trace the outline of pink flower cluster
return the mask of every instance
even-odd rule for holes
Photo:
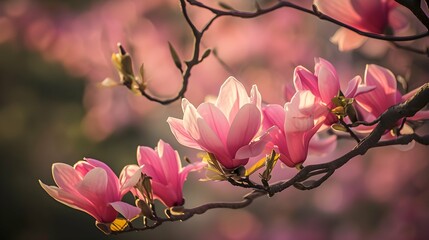
[[[335,1],[329,0],[315,0],[314,4],[322,13],[359,30],[370,33],[383,34],[391,28],[394,33],[404,31],[408,26],[408,21],[402,12],[396,8],[400,5],[393,0],[339,0]],[[361,46],[368,38],[345,28],[340,28],[331,39],[332,42],[338,45],[340,51],[347,51],[355,49]]]
[[[316,60],[314,73],[301,66],[296,67],[294,74],[294,93],[290,100],[282,106],[277,104],[262,104],[262,98],[255,84],[252,88],[249,95],[243,85],[233,77],[228,78],[221,87],[217,99],[213,102],[206,102],[196,107],[186,99],[182,100],[183,119],[171,118],[167,120],[173,134],[182,145],[204,151],[213,156],[223,170],[230,172],[240,167],[244,167],[249,161],[275,149],[281,161],[287,166],[300,168],[312,147],[319,153],[324,153],[324,149],[333,149],[336,143],[335,135],[324,139],[320,138],[317,133],[325,130],[330,125],[340,120],[354,121],[346,115],[334,115],[333,110],[339,107],[333,99],[355,99],[351,102],[360,121],[372,121],[382,114],[386,109],[409,98],[413,92],[403,95],[398,90],[395,77],[388,69],[375,65],[367,65],[363,81],[358,75],[349,81],[347,88],[342,91],[336,70],[332,64],[324,59],[320,58]],[[168,208],[185,204],[182,191],[184,182],[189,172],[201,169],[207,165],[202,162],[182,167],[179,155],[170,145],[161,140],[155,149],[143,146],[137,148],[137,165],[125,166],[118,178],[106,164],[93,159],[77,162],[73,167],[59,162],[53,165],[53,178],[58,186],[48,186],[40,182],[41,186],[56,200],[73,208],[86,212],[102,223],[109,223],[115,220],[119,213],[127,219],[132,219],[140,214],[140,209],[120,200],[130,190],[134,196],[143,200],[147,199],[141,191],[137,191],[136,186],[143,174],[151,178],[150,192]],[[429,111],[421,111],[410,120],[429,118]]]

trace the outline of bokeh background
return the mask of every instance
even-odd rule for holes
[[[408,152],[392,147],[371,150],[363,157],[357,157],[335,173],[333,177],[320,187],[311,191],[287,190],[271,198],[261,198],[248,208],[237,210],[215,210],[184,222],[168,223],[154,230],[107,237],[97,229],[91,217],[60,204],[48,196],[38,184],[39,179],[48,184],[53,184],[50,168],[53,162],[64,162],[71,165],[84,157],[92,157],[108,163],[118,175],[124,164],[134,164],[137,145],[155,146],[159,138],[164,139],[194,161],[198,160],[195,152],[180,146],[171,134],[165,121],[168,116],[181,117],[180,103],[163,106],[152,103],[120,87],[103,88],[98,85],[106,77],[117,78],[110,61],[110,54],[116,51],[116,43],[120,42],[129,50],[137,64],[144,63],[150,91],[156,96],[165,97],[172,96],[180,87],[180,76],[169,55],[167,40],[173,43],[183,60],[190,56],[192,37],[182,17],[177,0],[116,0],[98,1],[10,0],[0,2],[0,128],[2,212],[1,223],[1,239],[249,239],[336,239],[340,240],[375,239],[429,239],[429,147],[418,145]],[[284,103],[284,89],[291,81],[294,67],[300,64],[312,70],[315,57],[323,57],[335,65],[342,80],[347,81],[357,74],[363,75],[366,63],[374,63],[388,68],[408,81],[411,90],[428,81],[428,58],[394,48],[388,43],[370,40],[358,51],[342,53],[328,40],[338,27],[291,9],[282,9],[265,16],[248,20],[228,18],[221,19],[212,26],[203,41],[205,47],[216,49],[220,58],[228,67],[223,66],[213,55],[196,68],[192,75],[187,96],[195,104],[202,102],[207,95],[217,94],[220,84],[232,74],[248,87],[257,83],[266,103]],[[190,207],[210,201],[238,201],[246,191],[221,183],[210,183],[197,181],[205,175],[201,172],[191,175],[185,185],[186,206]],[[348,140],[340,140],[337,151],[327,156],[309,158],[309,164],[331,160],[352,148],[354,144]],[[199,27],[211,16],[207,11],[191,9],[191,15]],[[237,8],[250,10],[254,6],[246,1],[225,1]],[[410,34],[424,30],[404,8],[410,19]],[[291,170],[278,168],[275,179],[284,179],[292,174]],[[408,43],[415,47],[425,47],[428,40]],[[309,8],[312,1],[296,1]],[[273,1],[261,1],[262,6]],[[420,132],[429,132],[423,127]]]

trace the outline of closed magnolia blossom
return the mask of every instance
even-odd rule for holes
[[[289,167],[298,167],[306,160],[309,149],[309,144],[311,139],[321,126],[325,120],[328,113],[328,108],[320,102],[320,99],[316,98],[309,90],[295,92],[290,102],[286,103],[283,107],[277,104],[272,104],[266,105],[263,109],[264,118],[263,125],[265,130],[274,126],[277,127],[270,132],[272,145],[277,150],[280,155],[280,160]],[[336,138],[330,138],[321,145],[329,146],[332,145]]]
[[[364,85],[375,88],[371,91],[360,95],[355,98],[356,102],[356,109],[357,109],[361,120],[369,122],[373,121],[376,119],[385,111],[390,107],[405,101],[415,94],[418,89],[416,89],[404,95],[401,94],[397,87],[397,81],[394,75],[390,70],[380,66],[372,64],[366,66],[364,81]],[[429,119],[429,110],[424,111],[419,111],[412,117],[407,118],[407,120],[416,120]],[[358,130],[371,130],[375,126],[360,126]],[[397,123],[400,125],[401,121]]]
[[[250,157],[254,157],[261,153],[265,146],[266,142],[266,134],[256,140],[255,138],[260,130],[262,117],[261,108],[261,97],[256,85],[253,86],[249,97],[243,85],[233,77],[229,77],[222,85],[218,96],[215,103],[207,102],[203,103],[196,108],[187,99],[183,99],[182,104],[182,108],[184,113],[183,120],[169,117],[167,121],[172,131],[178,142],[185,146],[206,151],[213,154],[221,165],[227,169],[232,169],[244,165],[248,162]]]
[[[320,99],[321,103],[325,105],[330,109],[335,108],[332,98],[339,96],[341,90],[340,87],[340,81],[335,68],[330,62],[322,58],[315,58],[315,68],[314,73],[302,66],[296,67],[294,71],[294,86],[296,91],[309,90],[315,96]],[[357,76],[348,82],[347,89],[343,90],[343,95],[347,98],[353,98],[363,93],[373,90],[374,86],[367,86],[362,84],[362,80],[360,76]],[[328,115],[325,123],[329,125],[339,120],[334,114],[330,113]]]
[[[169,144],[161,140],[159,141],[155,149],[143,146],[139,146],[137,150],[137,161],[141,168],[143,173],[151,177],[151,184],[154,198],[159,200],[168,207],[179,206],[184,205],[183,193],[182,191],[184,182],[186,179],[189,172],[198,170],[204,167],[206,164],[201,162],[199,163],[187,165],[186,167],[182,167],[179,155]],[[135,166],[134,169],[140,169],[139,167]]]
[[[110,168],[104,163],[94,159],[86,158],[84,160],[77,162],[73,167],[63,163],[57,163],[53,164],[52,169],[53,178],[57,186],[50,186],[46,185],[39,180],[42,187],[48,194],[56,200],[70,207],[87,213],[96,219],[97,222],[104,223],[111,223],[116,219],[118,212],[126,218],[131,219],[140,214],[141,209],[121,201],[122,197],[139,181],[140,174],[129,175],[125,174],[125,168],[121,173],[120,180]]]
[[[366,32],[381,34],[385,33],[389,27],[395,32],[402,31],[408,27],[408,22],[405,16],[397,9],[398,5],[394,0],[315,0],[314,3],[318,9],[322,13],[357,29]],[[340,28],[331,39],[332,42],[338,44],[339,50],[342,51],[346,51],[355,49],[361,46],[368,38],[345,28]]]

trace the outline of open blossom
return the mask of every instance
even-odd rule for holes
[[[338,0],[334,1],[330,0],[315,0],[314,3],[322,13],[346,24],[356,28],[362,31],[380,34],[382,34],[386,31],[387,27],[391,27],[394,32],[402,30],[406,28],[408,24],[406,17],[399,11],[397,9],[398,4],[393,0]],[[345,28],[340,28],[331,39],[332,42],[338,44],[339,50],[344,51],[352,50],[361,46],[367,39],[367,38]]]
[[[270,128],[272,126],[276,126],[278,127],[270,132],[272,144],[275,146],[280,154],[280,160],[289,167],[295,167],[300,165],[306,160],[309,148],[309,144],[311,139],[321,126],[325,120],[329,110],[308,90],[304,90],[295,93],[290,102],[286,103],[284,107],[276,104],[269,104],[263,108],[264,120],[264,129]],[[333,138],[329,138],[326,146],[331,145],[328,142],[332,142]]]
[[[390,107],[405,101],[415,94],[416,90],[412,91],[408,94],[402,95],[397,88],[397,82],[393,73],[389,70],[377,65],[371,64],[366,66],[364,81],[365,85],[374,87],[374,90],[364,94],[359,95],[355,99],[357,103],[356,107],[362,120],[370,122],[377,118]],[[406,119],[410,120],[416,120],[429,119],[429,111],[419,111],[412,117]],[[365,128],[371,128],[370,126]]]
[[[159,141],[155,149],[143,146],[139,146],[137,150],[137,161],[140,166],[142,166],[142,172],[151,177],[151,184],[154,197],[159,200],[168,207],[176,206],[180,206],[184,204],[183,193],[182,193],[184,181],[185,181],[189,172],[198,170],[204,167],[206,164],[201,162],[182,167],[179,155],[169,144],[161,140]],[[139,169],[137,166],[133,169]]]
[[[138,182],[140,175],[130,175],[125,178],[124,169],[121,173],[121,182],[113,171],[104,163],[94,159],[86,158],[84,160],[77,162],[73,167],[63,163],[55,163],[52,167],[52,172],[54,180],[57,186],[50,186],[46,185],[39,180],[42,187],[48,194],[56,200],[68,206],[87,213],[96,219],[97,222],[104,223],[111,223],[116,219],[118,212],[128,219],[132,219],[140,213],[141,209],[121,201],[122,197]]]
[[[216,158],[225,168],[230,169],[245,165],[251,157],[257,156],[264,149],[266,142],[262,139],[254,140],[260,130],[262,115],[261,110],[261,97],[256,85],[253,86],[249,97],[243,85],[233,77],[229,77],[222,85],[217,99],[215,103],[206,102],[199,105],[197,109],[185,98],[182,102],[182,107],[184,114],[183,120],[169,117],[167,121],[172,131],[179,143],[192,148],[200,149],[213,154]]]
[[[322,58],[315,58],[315,68],[314,73],[302,66],[296,67],[294,73],[294,82],[295,90],[298,91],[309,90],[315,96],[320,99],[320,101],[330,109],[335,107],[332,101],[333,98],[339,96],[340,90],[340,82],[335,68],[330,62]],[[372,90],[375,87],[366,86],[361,84],[362,80],[358,75],[348,82],[347,88],[343,93],[346,98],[353,98],[361,94]],[[337,121],[337,117],[332,113],[328,115],[326,124],[331,124]]]

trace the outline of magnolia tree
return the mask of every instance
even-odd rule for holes
[[[311,10],[289,1],[253,1],[253,10],[246,11],[237,9],[222,2],[215,6],[194,0],[179,0],[180,10],[194,38],[190,59],[183,61],[179,53],[171,43],[168,47],[173,61],[182,78],[182,86],[175,96],[163,99],[153,95],[146,79],[143,63],[135,72],[131,56],[122,45],[118,43],[118,52],[112,54],[112,62],[119,75],[119,81],[107,77],[101,84],[105,86],[124,86],[146,100],[166,105],[180,100],[184,117],[166,119],[172,133],[181,145],[201,151],[199,161],[182,166],[181,156],[167,143],[160,139],[156,148],[138,146],[136,164],[124,166],[119,177],[104,163],[98,160],[86,158],[72,166],[62,163],[55,163],[52,167],[52,175],[57,186],[49,186],[40,181],[40,185],[51,197],[68,206],[87,213],[95,219],[97,227],[106,234],[115,234],[156,228],[165,222],[183,221],[212,209],[227,208],[233,209],[244,208],[261,196],[272,196],[290,187],[300,190],[309,190],[319,187],[339,169],[357,156],[366,154],[369,149],[395,145],[404,145],[410,149],[415,144],[429,145],[429,135],[416,134],[417,128],[422,127],[429,116],[429,111],[424,109],[429,101],[429,82],[408,91],[402,78],[397,76],[390,70],[380,65],[368,63],[362,74],[349,79],[342,79],[331,61],[321,56],[315,58],[314,70],[296,65],[293,74],[293,85],[285,90],[285,104],[268,104],[256,85],[248,91],[241,82],[232,76],[226,79],[219,90],[217,98],[211,98],[197,106],[185,97],[193,69],[212,55],[222,62],[215,51],[202,44],[205,35],[218,20],[226,17],[247,19],[272,14],[278,9],[285,8],[295,9],[302,14],[310,14],[341,27],[331,38],[332,43],[337,44],[339,51],[352,51],[371,39],[382,40],[408,53],[429,56],[427,49],[422,49],[401,43],[429,37],[429,13],[426,0],[337,0],[315,0]],[[192,208],[186,207],[182,190],[188,173],[199,170],[207,172],[204,181],[225,181],[235,187],[248,189],[249,193],[236,202],[219,202],[203,204]],[[335,151],[341,138],[348,138],[355,141],[355,146],[338,158],[322,163],[307,165],[306,161],[309,155],[320,155]],[[408,9],[428,31],[407,35],[409,26],[409,16],[398,10],[399,7]],[[296,169],[295,175],[288,179],[272,182],[273,171],[281,166]],[[200,27],[188,13],[191,8],[198,11],[211,12],[210,18]],[[123,199],[125,194],[133,194],[135,202],[128,202]],[[163,208],[154,204],[156,200],[162,202]]]

